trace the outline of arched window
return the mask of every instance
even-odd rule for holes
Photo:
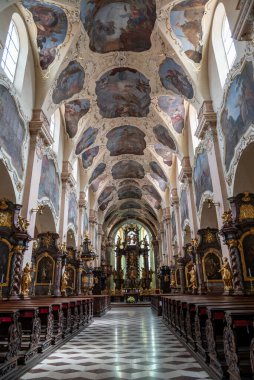
[[[222,27],[222,40],[224,48],[227,61],[228,68],[229,70],[232,66],[235,60],[236,56],[236,51],[235,47],[234,42],[231,36],[231,32],[227,16],[225,14],[224,17]]]
[[[53,138],[54,138],[55,130],[55,114],[56,113],[52,114],[50,122],[50,133]]]
[[[20,47],[19,35],[17,29],[17,28],[13,20],[11,20],[4,48],[3,56],[2,57],[1,66],[3,69],[5,73],[12,83],[14,82],[17,65],[19,55]]]

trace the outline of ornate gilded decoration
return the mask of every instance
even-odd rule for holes
[[[12,212],[0,211],[0,227],[6,227],[11,228],[12,226],[12,218],[13,216]]]
[[[254,253],[253,249],[254,233],[254,228],[251,228],[251,229],[243,234],[240,239],[240,240],[236,242],[240,252],[243,271],[243,273],[244,281],[248,281],[252,282],[254,279]],[[248,252],[243,252],[248,249]],[[249,242],[246,241],[249,240]]]
[[[243,194],[245,195],[242,197],[242,201],[247,202],[249,202],[251,199],[249,193],[250,192],[244,192]]]
[[[231,269],[227,258],[225,256],[223,259],[223,264],[220,270],[219,271],[222,275],[222,279],[224,283],[224,291],[229,291],[233,289],[233,283],[232,281],[233,277]]]
[[[250,219],[254,219],[254,206],[250,204],[245,204],[247,205],[242,205],[240,206],[240,210],[239,221],[242,222],[243,220]]]
[[[194,265],[193,265],[191,270],[188,272],[189,278],[189,286],[187,286],[193,290],[197,289],[197,278],[196,271]]]
[[[18,216],[18,223],[21,230],[21,231],[26,232],[27,232],[27,229],[30,224],[30,223],[27,219],[23,218],[20,216]]]
[[[233,222],[232,214],[232,210],[230,208],[229,210],[224,212],[222,216],[223,224],[232,224]]]
[[[7,199],[0,199],[0,210],[4,210],[8,209],[8,206]]]
[[[39,257],[36,264],[36,278],[35,285],[48,286],[49,286],[50,282],[53,283],[54,281],[55,266],[55,262],[48,252],[43,252]],[[47,263],[49,263],[48,267],[45,266],[45,265],[41,268],[40,269],[41,261],[45,258],[47,258]]]
[[[202,266],[203,270],[204,278],[205,281],[214,282],[220,282],[222,281],[221,276],[218,272],[220,271],[222,263],[221,255],[219,251],[218,251],[213,248],[212,248],[208,250],[207,250],[203,258],[202,259]],[[214,258],[212,257],[215,256]]]
[[[207,231],[207,232],[205,236],[205,242],[210,244],[211,243],[215,241],[216,240],[214,235],[211,231]]]
[[[52,244],[52,238],[48,233],[45,237],[44,235],[42,241],[44,246],[47,248],[49,248]]]
[[[69,275],[68,275],[67,271],[64,271],[63,276],[62,274],[61,287],[61,291],[62,295],[66,295],[66,291],[68,284],[69,279]]]
[[[31,278],[32,267],[31,269],[29,264],[28,262],[23,270],[21,285],[21,295],[24,296],[28,296],[29,294],[30,287],[32,279]]]

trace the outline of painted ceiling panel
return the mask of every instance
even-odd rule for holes
[[[142,0],[109,1],[87,0],[81,0],[81,8],[80,17],[85,29],[89,35],[90,41],[90,49],[95,52],[100,53],[107,53],[113,51],[125,51],[142,52],[150,49],[151,45],[150,39],[154,26],[156,18],[156,5],[155,0],[144,1]]]
[[[57,52],[57,47],[63,43],[65,39],[67,32],[68,27],[68,23],[66,15],[63,9],[53,4],[32,0],[22,0],[22,5],[26,8],[32,13],[33,19],[36,25],[37,29],[37,45],[39,54],[40,66],[42,70],[46,70],[50,64],[54,62]]]
[[[160,66],[159,73],[162,85],[167,89],[178,95],[183,95],[188,99],[192,99],[194,95],[193,88],[181,66],[176,63],[172,58],[167,57]]]
[[[123,154],[127,154],[144,155],[144,149],[146,148],[145,135],[139,128],[128,125],[118,127],[112,130],[108,133],[106,137],[108,138],[107,147],[110,152],[110,156],[118,156]]]
[[[151,90],[148,79],[141,73],[134,69],[122,67],[123,68],[116,68],[104,74],[96,83],[97,102],[101,115],[106,118],[129,117],[144,117],[148,115],[150,103],[151,102],[150,95]]]
[[[90,184],[97,178],[104,173],[104,172],[106,168],[106,164],[104,163],[100,163],[94,170],[90,178],[89,183]]]
[[[139,163],[135,161],[131,160],[124,160],[115,164],[112,168],[112,175],[114,179],[135,178],[139,179],[143,179],[145,175],[145,172],[143,166]]]
[[[126,186],[124,187],[119,189],[118,192],[118,196],[119,200],[127,199],[128,198],[141,199],[142,197],[142,192],[140,188],[139,187],[131,186]]]
[[[131,208],[136,209],[140,209],[142,208],[141,205],[136,202],[132,201],[128,201],[124,203],[120,206],[120,210],[131,209]]]
[[[77,156],[78,155],[85,149],[92,145],[95,141],[98,134],[98,129],[97,129],[90,127],[84,132],[84,133],[79,142],[77,145],[75,152]]]
[[[70,98],[74,95],[80,92],[83,88],[85,77],[85,73],[83,67],[76,61],[71,61],[68,65],[60,74],[57,80],[56,87],[53,92],[52,99],[55,104],[59,104],[61,101],[66,100]]]
[[[150,174],[152,178],[156,180],[158,182],[159,186],[162,191],[165,191],[167,187],[167,179],[164,173],[160,167],[157,163],[158,162],[152,161],[154,162],[150,162],[149,167],[150,165],[151,172]]]
[[[95,157],[98,155],[99,151],[99,146],[98,146],[91,148],[82,153],[82,161],[84,169],[85,169],[89,168],[92,164]]]
[[[89,111],[90,107],[90,101],[85,99],[79,99],[65,104],[65,116],[66,130],[70,138],[71,138],[75,137],[78,130],[78,123],[81,118]]]
[[[98,204],[100,205],[106,201],[110,196],[115,189],[115,187],[113,186],[109,186],[105,188],[100,195],[98,199]]]
[[[169,151],[169,148],[165,146],[160,143],[156,144],[155,143],[154,147],[157,154],[163,158],[163,162],[168,166],[171,166],[172,164],[172,153],[170,149]]]
[[[160,143],[174,151],[176,151],[176,146],[174,141],[172,137],[171,137],[167,128],[161,125],[158,125],[153,128],[153,129],[155,136]]]
[[[189,58],[196,63],[200,62],[202,58],[202,39],[203,35],[202,26],[202,19],[204,15],[205,11],[205,6],[209,0],[186,0],[188,1],[183,1],[173,7],[170,13],[170,24],[174,33],[181,45],[183,50],[187,56]]]
[[[184,126],[185,113],[184,102],[183,98],[179,96],[174,97],[166,96],[160,96],[158,100],[158,104],[161,110],[167,114],[171,119],[174,130],[178,133],[182,133]]]

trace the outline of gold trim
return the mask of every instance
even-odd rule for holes
[[[181,284],[178,283],[177,278],[177,272],[179,272],[179,278],[181,278],[180,271],[180,270],[178,267],[175,271],[175,281],[177,288],[179,286],[180,288]]]
[[[69,268],[73,269],[74,273],[74,277],[73,284],[75,286],[71,287],[73,286],[69,286],[65,287],[73,290],[75,290],[76,286],[76,270],[74,266],[70,264],[67,264],[66,266],[66,270],[68,274],[68,270]]]
[[[185,275],[186,287],[190,287],[188,286],[190,285],[188,275],[189,271],[188,269],[193,267],[194,265],[193,261],[190,261],[185,267]]]
[[[10,211],[4,211],[0,210],[0,226],[2,227],[6,227],[10,228],[12,227],[13,213]]]
[[[250,204],[244,204],[240,206],[240,210],[239,221],[241,222],[247,219],[254,219],[254,206]]]
[[[8,260],[7,269],[7,273],[5,277],[5,282],[0,284],[1,287],[8,286],[9,286],[10,276],[10,269],[12,258],[14,253],[13,250],[13,246],[8,240],[4,238],[0,238],[0,241],[4,243],[8,246],[9,250]]]
[[[254,235],[254,228],[251,228],[250,230],[244,233],[241,237],[238,242],[238,246],[240,253],[241,257],[241,261],[243,270],[243,273],[244,281],[253,282],[254,280],[254,276],[252,276],[252,277],[247,274],[247,270],[244,256],[243,247],[243,242],[246,236],[253,235]]]
[[[54,259],[50,256],[48,252],[44,252],[46,253],[42,253],[38,258],[36,264],[36,274],[35,285],[38,286],[49,286],[50,283],[49,282],[45,283],[39,283],[37,282],[38,272],[38,267],[39,263],[44,257],[48,257],[51,261],[52,259],[53,264],[52,277],[51,284],[55,283],[54,282],[55,267],[55,263]]]
[[[213,249],[215,248],[212,248],[208,249],[202,259],[202,267],[203,271],[204,279],[205,282],[214,283],[223,282],[223,280],[211,280],[207,279],[207,277],[205,267],[205,258],[209,255],[207,254],[211,253],[215,254],[219,259],[220,263],[220,268],[221,270],[222,262],[222,258],[219,250]]]

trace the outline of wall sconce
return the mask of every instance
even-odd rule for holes
[[[31,213],[32,213],[34,212],[40,214],[38,215],[42,215],[43,213],[44,208],[45,210],[45,205],[38,205],[38,206],[37,208],[33,208],[31,209]]]
[[[211,199],[206,199],[205,202],[207,205],[208,209],[211,209],[213,207],[220,206],[220,204],[218,201],[217,203],[215,202]]]

